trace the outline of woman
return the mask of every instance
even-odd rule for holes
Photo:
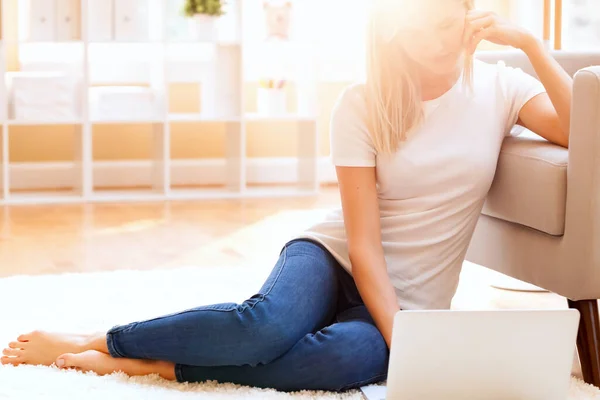
[[[3,364],[41,364],[107,373],[120,370],[130,375],[160,374],[165,379],[196,382],[211,380],[290,391],[308,389],[343,391],[386,379],[393,318],[400,309],[447,309],[456,290],[461,264],[494,174],[501,144],[517,122],[556,144],[568,146],[572,81],[532,35],[488,12],[474,10],[472,0],[378,0],[369,25],[367,83],[348,86],[337,102],[331,122],[332,158],[337,170],[342,202],[341,209],[330,214],[326,220],[289,241],[282,249],[278,262],[260,292],[241,304],[217,304],[117,327],[97,335],[78,336],[36,331],[19,337],[4,350]],[[539,81],[516,69],[473,61],[472,53],[483,39],[525,51],[539,76]]]

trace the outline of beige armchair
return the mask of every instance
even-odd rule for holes
[[[583,375],[586,382],[600,386],[600,319],[597,300],[600,296],[600,53],[581,53],[558,51],[551,54],[574,78],[574,95],[572,108],[570,145],[568,150],[550,143],[526,130],[520,136],[506,139],[499,159],[496,176],[480,218],[467,255],[467,260],[563,296],[568,300],[569,307],[579,310],[581,317],[577,345]],[[507,65],[518,67],[535,76],[533,69],[525,55],[519,52],[492,52],[478,54],[477,58],[487,62],[505,61]]]

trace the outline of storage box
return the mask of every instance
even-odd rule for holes
[[[32,120],[57,121],[78,119],[80,113],[80,96],[78,92],[76,79],[64,73],[58,72],[9,72],[6,77],[9,101],[9,118],[19,120]]]
[[[93,42],[109,41],[113,39],[113,0],[88,0],[88,19],[87,17],[88,24],[89,40]]]
[[[56,39],[59,41],[68,41],[77,40],[81,37],[80,32],[80,7],[79,0],[56,0]]]
[[[67,41],[78,40],[81,38],[80,31],[80,7],[79,0],[30,0],[28,9],[29,21],[29,35],[28,40],[35,41]]]
[[[29,40],[34,41],[52,41],[56,39],[56,8],[55,1],[49,0],[30,0],[29,6]]]
[[[149,40],[149,4],[148,0],[118,0],[114,2],[114,31],[116,40],[125,42],[130,41],[136,42]]]
[[[93,42],[110,41],[114,40],[124,42],[134,42],[147,41],[150,39],[149,0],[88,0],[89,39]]]
[[[152,120],[159,117],[157,96],[151,88],[132,86],[102,86],[90,88],[90,118],[94,121],[133,120]]]

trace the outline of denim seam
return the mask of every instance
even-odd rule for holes
[[[276,284],[280,277],[282,272],[286,265],[287,261],[287,245],[284,249],[283,259],[281,267],[278,272],[272,283],[266,292],[266,293],[262,294],[261,297],[260,301],[263,301],[266,296],[271,292],[273,288]],[[254,305],[250,308],[252,308],[256,305]]]
[[[382,373],[384,374],[379,374],[369,379],[366,379],[342,386],[338,391],[343,391],[354,388],[357,386],[362,386],[370,382],[375,382],[382,378],[386,377],[388,373]]]
[[[163,319],[175,316],[183,315],[185,314],[199,311],[200,310],[190,309],[189,310],[185,310],[174,313],[172,313],[157,317],[149,319],[143,321],[144,323],[162,320]],[[202,311],[232,311],[230,310],[220,310],[208,308],[208,306],[206,306]]]

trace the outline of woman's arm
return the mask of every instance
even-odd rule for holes
[[[521,48],[528,57],[547,93],[536,96],[523,106],[519,115],[519,123],[534,132],[550,141],[565,147],[569,145],[570,121],[570,116],[572,97],[573,80],[556,61],[550,55],[544,48],[542,42],[531,35],[526,35]]]
[[[392,331],[394,316],[400,310],[394,288],[388,275],[381,239],[380,215],[376,189],[376,175],[374,167],[341,167],[336,167],[348,244],[349,255],[352,266],[352,273],[359,292],[368,310],[389,347],[391,346]]]
[[[472,54],[483,39],[496,44],[505,45],[522,50],[528,57],[546,91],[527,102],[520,110],[518,123],[550,141],[568,148],[570,128],[570,113],[572,94],[573,80],[544,48],[542,42],[529,32],[489,11],[474,10],[467,13],[465,29],[465,41],[467,47]]]

